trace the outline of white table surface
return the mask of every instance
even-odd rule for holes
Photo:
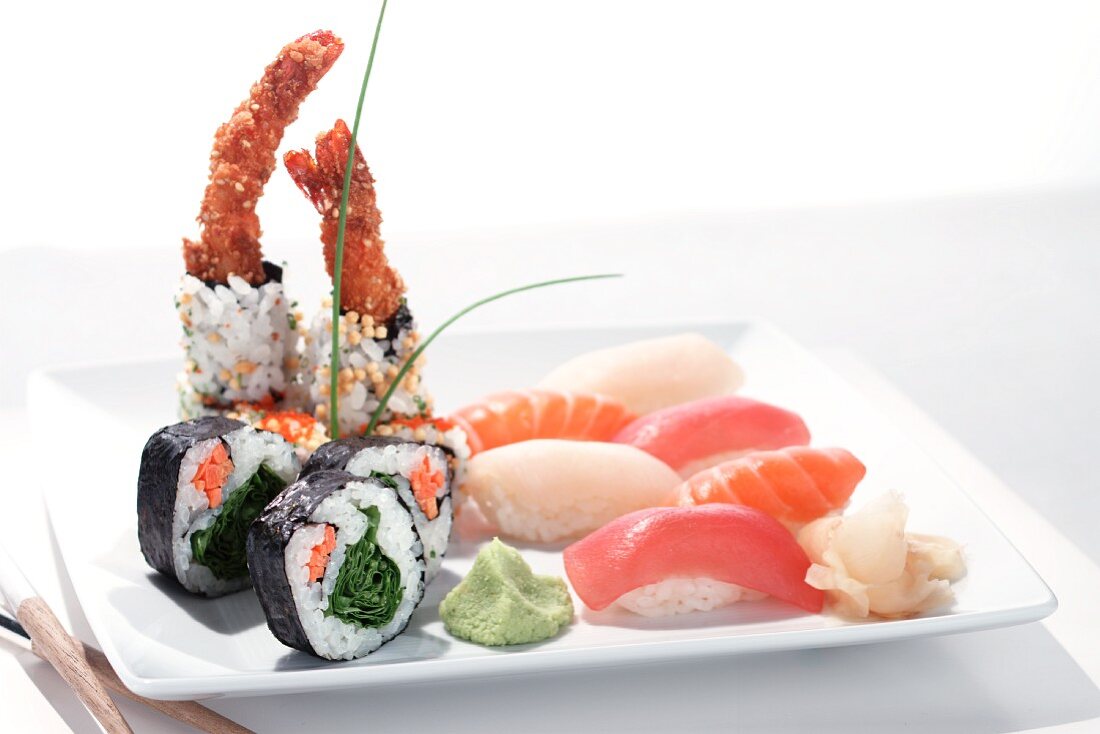
[[[415,710],[418,725],[450,730],[693,730],[987,732],[1100,730],[1100,533],[1100,483],[1088,466],[1098,447],[1100,302],[1100,191],[1033,192],[862,208],[735,213],[540,232],[502,232],[389,240],[425,324],[435,324],[457,306],[498,287],[565,273],[623,269],[630,276],[619,284],[568,294],[536,293],[473,319],[467,328],[511,327],[532,319],[555,324],[765,316],[813,347],[830,347],[829,360],[915,437],[976,499],[1051,585],[1062,605],[1047,621],[1024,627],[912,642],[734,658],[693,665],[669,665],[348,693],[215,701],[210,706],[259,731],[295,731],[303,725],[393,731]],[[31,453],[19,388],[27,368],[49,362],[171,353],[176,335],[168,295],[179,268],[174,248],[161,254],[73,253],[40,249],[0,253],[0,324],[8,344],[0,363],[0,433],[9,497],[18,489],[24,511],[0,518],[5,543],[72,629],[87,638],[33,487],[57,478],[17,460]],[[0,728],[6,731],[94,731],[94,725],[53,672],[28,653],[0,656]],[[321,288],[317,248],[274,244],[269,253],[291,259],[305,302]],[[158,715],[123,702],[123,710],[138,731],[182,731]],[[1013,484],[1010,492],[970,451]],[[915,403],[960,440],[951,439]],[[57,330],[75,321],[89,327]],[[17,652],[5,636],[0,648]]]

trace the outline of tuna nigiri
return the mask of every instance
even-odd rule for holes
[[[556,390],[531,389],[500,392],[486,397],[480,401],[456,411],[452,418],[466,430],[471,453],[476,453],[512,443],[540,438],[607,441],[636,417],[618,400],[600,395]]]
[[[563,364],[546,376],[538,385],[542,388],[594,393],[610,396],[623,402],[629,410],[640,415],[681,403],[705,397],[727,394],[736,390],[744,381],[741,369],[722,348],[699,334],[687,333],[674,336],[639,341],[586,353]]]
[[[809,444],[810,435],[806,425],[797,414],[769,404],[740,396],[724,396],[699,400],[650,413],[632,422],[614,437],[615,442],[633,445],[660,459],[677,471],[686,479],[700,471],[753,450],[766,450]]]
[[[749,592],[750,599],[764,593],[814,613],[822,610],[824,594],[804,581],[811,561],[786,528],[765,513],[745,506],[717,504],[698,507],[650,508],[624,515],[564,549],[564,567],[575,592],[589,608],[599,611],[626,597],[626,606],[653,615],[714,606],[705,599],[691,597],[697,594],[719,594],[719,601],[733,601]],[[651,604],[643,605],[629,595],[648,587],[658,587],[665,598],[654,593]],[[676,583],[689,579],[691,584]]]
[[[728,503],[745,505],[759,509],[789,525],[799,525],[815,519],[843,506],[865,474],[865,466],[847,450],[836,448],[813,448],[798,446],[775,451],[755,452],[744,457],[723,463],[692,476],[675,490],[671,503],[682,506],[700,505],[710,503]]]
[[[511,444],[480,453],[470,460],[463,490],[475,500],[487,519],[505,535],[538,542],[550,542],[580,536],[623,514],[642,508],[660,505],[680,480],[676,473],[660,461],[633,447],[608,443],[541,439]]]

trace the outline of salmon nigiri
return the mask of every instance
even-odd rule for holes
[[[719,345],[697,333],[685,333],[672,336],[638,341],[582,354],[556,368],[539,383],[541,388],[590,392],[617,398],[630,410],[640,415],[681,403],[706,397],[733,393],[744,381],[742,370]]]
[[[471,453],[476,453],[512,443],[535,439],[558,439],[608,441],[635,417],[619,400],[595,394],[555,390],[531,389],[499,392],[486,397],[480,401],[456,411],[452,417],[466,431]]]
[[[692,476],[674,491],[671,504],[685,506],[719,503],[745,505],[759,509],[788,525],[799,525],[811,521],[845,505],[866,471],[864,465],[847,450],[836,448],[815,448],[798,446],[775,451],[754,452],[744,457],[723,463]]]
[[[757,598],[763,593],[815,613],[823,607],[824,593],[806,583],[805,576],[812,563],[787,529],[763,512],[746,506],[717,504],[697,507],[649,508],[620,517],[565,549],[563,556],[565,570],[576,593],[589,608],[599,611],[615,603],[647,616],[660,616],[698,609],[707,609],[743,598]]]
[[[463,490],[476,501],[486,518],[506,536],[540,542],[551,542],[580,536],[623,514],[642,508],[661,505],[680,480],[676,473],[657,459],[633,447],[609,443],[542,439],[511,444],[480,453],[469,461]]]
[[[632,422],[614,437],[615,442],[633,445],[662,460],[686,479],[702,470],[754,450],[769,450],[810,443],[810,433],[802,419],[796,414],[782,408],[741,396],[723,396],[703,399],[650,413]]]

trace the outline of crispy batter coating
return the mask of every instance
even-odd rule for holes
[[[343,309],[371,315],[377,322],[385,322],[398,310],[406,287],[401,277],[388,263],[380,234],[381,216],[376,204],[374,180],[360,150],[356,145],[345,232],[340,304]],[[317,137],[315,159],[305,150],[286,152],[284,162],[290,175],[322,215],[321,234],[328,273],[333,276],[340,202],[346,165],[351,143],[351,134],[343,120],[337,120],[333,129]]]
[[[211,155],[210,176],[197,220],[202,228],[199,241],[184,239],[183,249],[187,272],[203,280],[225,283],[230,274],[235,274],[255,285],[264,281],[260,243],[261,228],[254,208],[276,164],[275,154],[286,126],[297,118],[299,106],[343,52],[343,42],[329,31],[315,31],[285,46],[228,121],[218,128]]]

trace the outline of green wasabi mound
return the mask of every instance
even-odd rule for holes
[[[440,603],[440,613],[447,631],[456,637],[489,646],[509,645],[538,642],[552,637],[573,619],[573,603],[565,582],[559,577],[535,575],[518,551],[495,539],[481,549],[470,572]]]

